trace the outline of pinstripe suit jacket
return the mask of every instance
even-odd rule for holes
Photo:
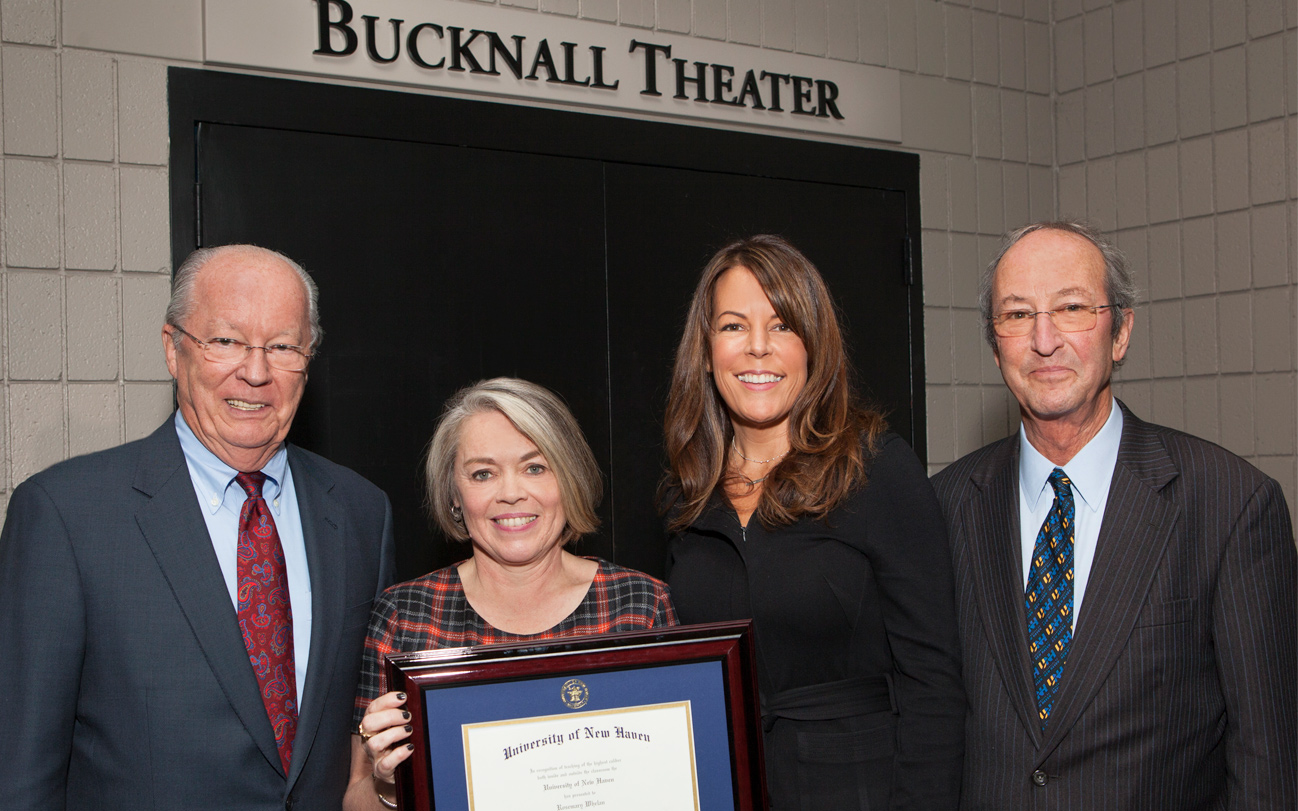
[[[1207,441],[1138,420],[1124,407],[1125,425],[1093,566],[1054,712],[1044,733],[1038,723],[1027,647],[1018,508],[1019,435],[986,446],[945,469],[933,479],[949,525],[957,585],[957,603],[968,705],[962,809],[1056,809],[1184,811],[1195,809],[1293,809],[1298,806],[1298,693],[1295,689],[1298,561],[1288,510],[1278,484],[1238,457]]]

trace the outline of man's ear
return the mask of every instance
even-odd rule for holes
[[[1128,349],[1131,336],[1134,325],[1134,310],[1129,309],[1120,310],[1123,323],[1113,342],[1111,360],[1116,364],[1122,361]]]
[[[162,338],[166,363],[167,367],[172,378],[177,380],[178,374],[178,349],[174,340],[175,328],[168,324],[164,324],[162,328]]]

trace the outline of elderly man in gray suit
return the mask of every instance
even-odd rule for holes
[[[284,442],[306,384],[308,360],[320,340],[315,287],[303,269],[280,254],[248,245],[198,250],[177,271],[162,337],[168,367],[176,382],[178,411],[148,438],[54,465],[14,489],[0,543],[0,725],[11,743],[0,763],[0,809],[338,809],[348,777],[351,711],[371,601],[392,580],[391,512],[387,496],[357,474]]]
[[[1032,224],[1011,233],[983,278],[981,305],[995,359],[1021,410],[1021,431],[958,460],[933,479],[948,521],[957,581],[958,613],[969,707],[962,807],[968,809],[1292,810],[1298,805],[1296,646],[1298,562],[1289,514],[1279,486],[1248,463],[1212,443],[1140,420],[1111,394],[1110,374],[1125,355],[1133,326],[1134,286],[1121,254],[1084,223]]]

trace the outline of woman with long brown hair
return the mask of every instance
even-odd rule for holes
[[[752,618],[756,634],[769,792],[774,809],[948,809],[958,805],[965,705],[959,670],[951,560],[939,507],[921,464],[904,440],[887,432],[885,417],[857,402],[836,311],[824,281],[808,259],[780,237],[759,235],[728,245],[714,256],[697,284],[676,358],[665,423],[669,467],[662,500],[670,539],[667,579],[682,623]]]

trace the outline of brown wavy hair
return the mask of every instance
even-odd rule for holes
[[[708,369],[716,282],[730,268],[744,267],[754,275],[780,319],[802,340],[808,356],[807,382],[794,403],[790,417],[790,452],[768,476],[755,513],[766,528],[789,525],[804,516],[823,517],[866,481],[868,464],[887,425],[883,414],[858,403],[835,305],[818,270],[802,253],[778,235],[757,235],[728,244],[712,257],[696,286],[676,355],[664,426],[669,468],[660,489],[659,505],[669,517],[669,531],[681,531],[695,521],[704,510],[712,493],[725,481],[727,449],[734,433],[729,414]]]

